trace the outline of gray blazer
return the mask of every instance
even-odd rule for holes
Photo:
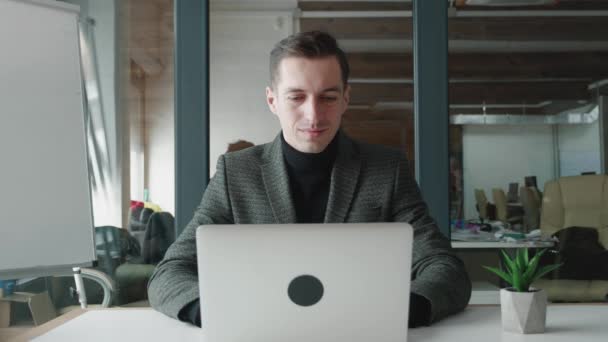
[[[329,223],[354,222],[408,222],[414,226],[414,242],[411,291],[428,299],[431,304],[431,323],[461,310],[467,305],[471,291],[471,284],[461,261],[452,253],[449,241],[441,234],[422,199],[417,185],[410,175],[406,159],[399,151],[380,146],[359,143],[340,133],[338,155],[332,171],[329,195],[324,222]],[[297,222],[281,145],[281,139],[278,135],[273,142],[220,156],[217,165],[217,171],[211,180],[191,221],[166,254],[153,273],[148,286],[149,301],[154,308],[176,319],[179,311],[186,305],[199,297],[195,235],[196,228],[202,224],[245,224],[290,223]]]

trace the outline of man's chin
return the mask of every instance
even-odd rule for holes
[[[300,144],[300,148],[298,149],[300,152],[309,153],[319,153],[323,151],[327,146],[327,144],[317,143],[305,142],[307,143]]]

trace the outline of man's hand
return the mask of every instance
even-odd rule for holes
[[[201,328],[200,298],[195,300],[191,302],[187,305],[180,311],[178,316],[181,321],[188,322],[193,324]]]
[[[428,326],[430,322],[431,304],[429,300],[424,297],[414,293],[410,293],[409,319],[409,327],[413,328],[421,326]]]

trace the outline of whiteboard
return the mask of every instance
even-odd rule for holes
[[[92,211],[86,145],[83,98],[79,53],[78,19],[79,9],[75,6],[50,0],[41,1],[0,0],[0,273],[0,279],[30,275],[52,274],[47,270],[68,268],[77,265],[90,265],[95,258]]]
[[[599,147],[597,150],[575,151],[559,151],[560,177],[573,176],[580,175],[585,172],[596,172],[597,174],[601,174],[601,161]]]

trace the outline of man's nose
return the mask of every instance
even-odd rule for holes
[[[312,99],[308,101],[308,102],[305,109],[305,116],[308,121],[313,122],[318,122],[323,114],[323,109],[321,104],[319,100],[315,99]]]

